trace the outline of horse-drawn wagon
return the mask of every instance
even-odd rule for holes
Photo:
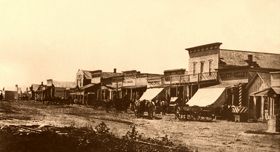
[[[158,95],[163,89],[164,88],[150,88],[152,89],[147,89],[141,97],[141,98],[134,103],[134,112],[137,118],[138,117],[143,117],[145,112],[149,113],[148,114],[148,116],[151,120],[154,116],[155,110],[156,108],[154,100],[155,100]]]
[[[184,105],[186,106],[181,106],[177,107],[176,112],[176,118],[178,118],[180,120],[187,120],[208,121],[212,121],[215,117],[215,111],[214,109],[210,107],[206,107],[192,106]]]
[[[225,88],[202,88],[204,89],[199,89],[195,95],[185,104],[177,106],[176,111],[176,118],[180,119],[191,120],[208,121],[212,121],[221,110],[225,101]]]

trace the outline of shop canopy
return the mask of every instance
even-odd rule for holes
[[[149,88],[151,89],[147,89],[141,97],[140,100],[152,100],[164,89],[162,88]]]
[[[273,91],[277,94],[279,95],[280,93],[280,87],[272,87]]]
[[[177,97],[171,97],[170,102],[173,102],[171,103],[175,102],[177,102],[175,101],[179,98]]]
[[[81,90],[89,90],[95,88],[96,88],[101,85],[100,84],[100,83],[97,84],[91,83],[86,85],[82,87],[81,86]]]
[[[252,93],[251,95],[256,96],[269,96],[269,94],[280,94],[280,87],[269,87],[271,88],[267,88],[257,92]]]
[[[196,106],[203,107],[210,106],[214,108],[217,107],[221,106],[225,101],[225,88],[201,88],[203,89],[199,89],[195,94],[187,103],[190,106]]]

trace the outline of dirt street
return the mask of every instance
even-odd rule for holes
[[[114,111],[110,111],[109,113],[102,109],[95,109],[91,106],[77,105],[45,105],[40,102],[28,101],[9,102],[5,101],[0,101],[0,127],[7,125],[24,125],[57,126],[92,127],[104,121],[115,135],[122,136],[129,130],[131,125],[135,125],[138,132],[142,134],[145,137],[160,138],[166,135],[174,142],[178,144],[182,144],[200,151],[271,151],[280,152],[280,135],[249,134],[244,131],[257,131],[266,129],[266,123],[238,123],[218,120],[213,122],[180,121],[174,119],[174,115],[164,115],[166,116],[157,115],[158,119],[151,120],[140,118],[135,118],[134,114],[130,111],[127,113],[118,113]]]

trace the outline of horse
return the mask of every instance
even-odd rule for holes
[[[163,114],[161,115],[165,115],[167,112],[168,106],[168,102],[164,100],[160,101],[159,100],[159,105],[160,109],[159,107],[161,113]]]
[[[153,119],[155,110],[155,103],[153,101],[147,100],[136,100],[136,102],[134,104],[134,110],[136,117],[142,117],[144,116],[144,112],[148,112],[148,117],[151,119]]]

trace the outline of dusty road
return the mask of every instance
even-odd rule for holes
[[[142,136],[147,137],[160,138],[166,135],[174,142],[179,144],[183,144],[189,147],[193,147],[199,151],[270,151],[280,152],[280,135],[247,134],[243,132],[250,130],[251,131],[266,130],[266,124],[262,123],[238,123],[225,121],[205,122],[197,122],[193,121],[189,122],[175,120],[173,115],[168,115],[164,116],[158,115],[159,119],[153,120],[135,118],[134,114],[132,112],[124,113],[118,113],[114,111],[107,113],[101,109],[95,109],[89,106],[79,105],[48,105],[44,105],[40,102],[28,101],[9,102],[1,101],[0,104],[0,126],[9,125],[34,125],[47,126],[45,125],[57,126],[94,127],[102,121],[106,123],[113,133],[119,136],[123,136],[130,128],[131,125],[135,125],[138,132],[142,134]]]

